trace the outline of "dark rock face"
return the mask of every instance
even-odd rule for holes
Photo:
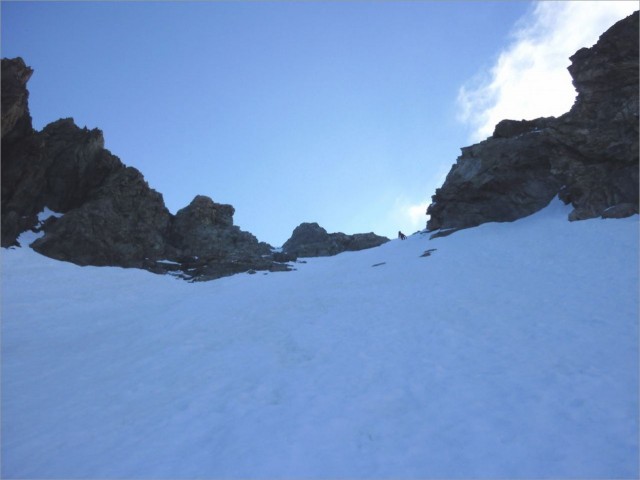
[[[47,166],[45,203],[51,210],[59,212],[66,212],[83,204],[95,190],[101,187],[110,175],[125,169],[121,161],[104,148],[104,140],[102,132],[97,129],[90,130],[76,126],[72,118],[61,119],[46,126],[41,133],[44,144],[44,152],[45,162]]]
[[[145,267],[150,260],[163,259],[166,247],[165,236],[170,225],[171,215],[165,206],[161,195],[150,188],[139,171],[131,167],[122,167],[118,171],[110,174],[99,188],[91,191],[91,196],[78,207],[70,210],[49,227],[45,227],[45,236],[35,241],[32,245],[33,249],[49,257],[84,265],[136,267]]]
[[[28,108],[27,81],[34,72],[19,59],[2,59],[2,247],[15,245],[20,233],[31,228],[45,234],[31,245],[33,249],[49,257],[82,265],[136,267],[159,273],[170,272],[189,280],[208,280],[240,272],[261,270],[286,271],[292,269],[287,263],[296,259],[296,255],[331,255],[347,250],[357,250],[378,245],[389,240],[372,234],[328,234],[318,226],[313,232],[301,226],[289,242],[290,252],[274,252],[271,246],[233,224],[234,209],[231,205],[219,204],[204,196],[196,196],[191,204],[172,215],[166,208],[161,194],[151,189],[139,171],[122,163],[120,159],[104,148],[102,131],[78,127],[71,118],[57,120],[38,132],[34,131]],[[37,216],[45,207],[64,215],[39,224]]]
[[[28,108],[28,94],[26,83],[33,72],[20,58],[2,60],[2,247],[16,245],[19,234],[38,225],[37,214],[45,208],[64,214],[59,218],[51,219],[37,229],[45,234],[31,245],[33,249],[49,257],[82,265],[113,266],[144,268],[157,273],[173,272],[186,279],[206,280],[249,270],[287,271],[291,268],[280,259],[275,259],[271,247],[233,224],[234,207],[215,203],[208,197],[197,196],[191,204],[173,216],[166,208],[161,194],[151,189],[139,171],[125,165],[105,148],[102,131],[80,128],[70,119],[62,119],[48,125],[40,132],[34,131]]]
[[[578,94],[575,104],[566,116],[566,122],[557,127],[557,138],[575,149],[575,155],[558,158],[554,164],[554,171],[562,179],[564,187],[560,193],[560,199],[575,206],[569,219],[578,220],[600,216],[609,208],[628,203],[635,205],[634,213],[638,213],[639,103],[638,89],[639,47],[638,37],[639,32],[638,12],[617,23],[604,33],[594,47],[581,49],[572,57],[569,69]]]
[[[464,148],[441,188],[437,189],[427,213],[431,216],[426,228],[431,231],[441,229],[441,234],[494,221],[511,221],[532,214],[544,207],[557,195],[566,203],[571,203],[574,208],[570,215],[569,220],[638,214],[638,12],[617,23],[601,36],[596,46],[579,50],[571,59],[569,70],[578,93],[575,104],[569,112],[558,118],[542,118],[529,121],[504,120],[497,125],[492,137],[478,144]]]
[[[303,223],[295,228],[291,236],[285,243],[282,248],[284,254],[299,257],[331,256],[346,251],[356,251],[378,246],[389,241],[388,238],[379,236],[372,233],[348,235],[341,233],[327,233],[327,231],[316,223]]]
[[[164,235],[170,223],[170,215],[163,202],[161,195],[151,190],[138,170],[127,167],[115,156],[105,149],[101,130],[80,129],[71,119],[62,119],[47,125],[41,133],[33,130],[27,104],[28,94],[26,83],[33,71],[20,59],[2,59],[3,136],[2,141],[2,246],[15,245],[19,233],[36,226],[38,213],[45,207],[65,215],[55,221],[49,222],[43,228],[45,236],[34,242],[33,249],[50,257],[83,265],[116,265],[126,267],[142,267],[146,258],[159,258],[165,251]]]
[[[1,128],[2,130],[1,135],[2,139],[16,137],[20,137],[32,132],[32,123],[28,107],[28,92],[26,88],[26,84],[34,72],[30,67],[26,66],[22,58],[3,61],[1,70],[2,80],[2,96],[1,103],[2,111]]]
[[[42,192],[45,181],[45,170],[42,157],[42,142],[32,127],[32,122],[28,107],[28,92],[25,85],[34,71],[28,67],[20,57],[12,60],[2,60],[2,98],[1,102],[2,110],[1,183],[1,217],[2,247],[7,247],[16,243],[17,236],[23,231],[34,227],[37,222],[37,213],[41,211],[43,206]]]
[[[252,270],[289,270],[286,266],[280,263],[272,254],[272,247],[266,243],[258,241],[255,236],[233,225],[234,208],[230,205],[217,203],[205,196],[196,196],[188,206],[180,210],[173,218],[168,237],[173,252],[167,256],[175,258],[184,264],[190,275],[202,280]]]
[[[434,230],[442,228],[457,229],[472,226],[491,221],[512,221],[530,214],[546,206],[557,193],[561,185],[550,173],[551,167],[547,151],[539,144],[549,144],[548,138],[536,133],[514,138],[495,138],[470,147],[463,148],[461,156],[448,175],[443,187],[437,190],[428,212],[432,216],[427,229]]]

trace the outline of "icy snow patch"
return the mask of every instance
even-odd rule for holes
[[[165,259],[161,259],[163,260],[156,260],[156,263],[164,264],[169,265],[182,265],[178,262],[177,262]]]
[[[34,230],[28,230],[20,234],[17,239],[18,243],[23,247],[29,245],[38,239],[44,236],[44,233],[41,228],[45,221],[52,217],[59,218],[64,215],[61,213],[55,212],[51,210],[47,207],[45,207],[42,212],[39,213],[37,217],[38,219],[38,223]]]
[[[58,218],[62,217],[64,213],[55,212],[47,207],[45,207],[42,212],[41,211],[38,215],[38,219],[40,223],[44,223],[45,221],[51,217]]]

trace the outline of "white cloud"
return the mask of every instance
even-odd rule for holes
[[[402,231],[406,234],[412,233],[426,228],[426,223],[430,217],[425,213],[431,202],[431,194],[427,199],[413,196],[402,195],[395,198],[393,207],[389,212],[389,224],[398,225]],[[427,181],[424,191],[434,193],[436,189],[442,186],[451,167],[451,163],[442,163],[437,169],[435,174],[431,179]],[[395,233],[391,232],[394,238]]]
[[[423,202],[423,203],[411,205],[407,206],[405,212],[410,222],[411,226],[415,229],[420,228],[424,228],[425,220],[426,210],[430,202]]]
[[[419,230],[425,229],[427,219],[426,210],[431,201],[413,202],[405,198],[397,198],[394,207],[390,212],[389,218],[393,220],[393,224],[398,226],[405,234],[409,234]],[[391,232],[393,238],[396,234]]]
[[[617,21],[627,16],[639,8],[636,1],[599,1],[538,2],[527,15],[516,24],[512,41],[499,55],[498,59],[489,72],[482,72],[459,90],[458,99],[459,119],[472,128],[472,141],[480,141],[491,135],[496,124],[503,119],[530,119],[546,116],[558,116],[570,110],[576,95],[567,68],[570,64],[569,57],[582,47],[589,47],[596,43],[599,36]]]

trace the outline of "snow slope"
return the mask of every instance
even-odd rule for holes
[[[2,250],[2,478],[257,478],[367,477],[638,478],[638,218],[566,222],[567,209],[557,199],[544,211],[514,223],[488,224],[431,241],[419,234],[369,250],[306,260],[293,272],[234,276],[197,285],[136,270],[76,266],[45,258],[28,249]],[[420,256],[426,249],[436,249],[429,257]]]

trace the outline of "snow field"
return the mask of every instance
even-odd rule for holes
[[[294,272],[234,276],[210,282],[193,284],[136,270],[74,266],[45,258],[26,248],[2,251],[2,478],[275,478],[369,478],[373,477],[502,478],[633,478],[638,476],[638,218],[566,222],[567,208],[556,200],[545,211],[511,224],[488,224],[431,241],[420,233],[373,249],[298,263]],[[419,257],[425,250],[436,248],[429,257]]]

